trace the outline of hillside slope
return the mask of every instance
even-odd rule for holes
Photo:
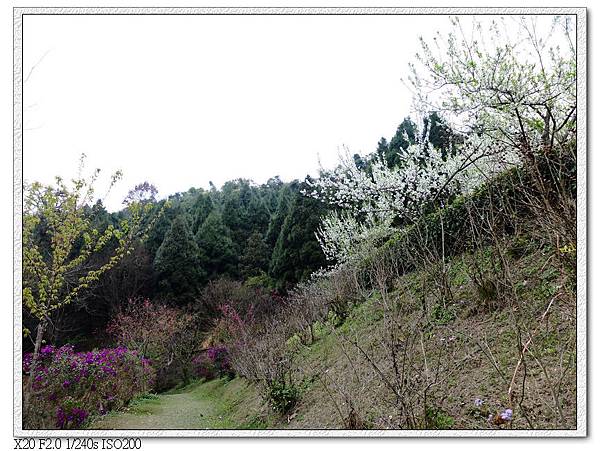
[[[415,423],[415,427],[430,429],[459,429],[512,428],[567,429],[576,427],[576,328],[575,301],[569,281],[553,253],[518,235],[505,244],[511,249],[510,268],[519,302],[499,300],[497,282],[485,279],[486,268],[497,264],[491,248],[474,255],[461,255],[450,262],[447,269],[451,299],[443,302],[436,295],[425,272],[415,272],[398,277],[387,293],[373,291],[366,301],[357,304],[342,324],[333,320],[315,324],[313,344],[303,345],[299,337],[292,337],[287,344],[296,350],[294,381],[300,392],[299,401],[287,415],[275,414],[261,398],[259,387],[240,379],[198,382],[182,391],[210,405],[202,422],[190,428],[399,428],[393,413],[399,411],[398,398],[408,411],[425,404],[425,412],[414,412],[414,418],[425,418],[425,422]],[[390,349],[390,318],[384,318],[383,302],[393,303],[398,309],[394,355]],[[393,355],[397,365],[403,365],[407,380],[397,382]],[[504,423],[496,418],[507,409],[513,410],[512,421]],[[121,428],[128,422],[121,416],[111,427]],[[479,269],[482,279],[473,276],[473,264]],[[395,395],[399,388],[403,390],[401,398]]]

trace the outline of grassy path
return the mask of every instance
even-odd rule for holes
[[[95,429],[201,429],[209,427],[208,418],[213,415],[214,407],[209,400],[201,399],[193,390],[180,393],[164,394],[135,401],[125,411],[112,413],[96,421],[89,427]]]
[[[115,430],[132,429],[206,429],[260,428],[261,424],[256,422],[256,418],[250,418],[246,415],[252,412],[254,406],[242,405],[243,396],[248,393],[248,388],[237,380],[231,381],[215,380],[207,383],[195,382],[184,388],[158,395],[153,395],[135,400],[126,408],[118,412],[114,412],[93,421],[87,428],[92,429]],[[237,415],[238,407],[243,407],[244,415]]]

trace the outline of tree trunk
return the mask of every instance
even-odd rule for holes
[[[37,326],[36,339],[29,374],[29,378],[24,395],[24,407],[28,406],[30,398],[32,391],[33,382],[35,378],[35,374],[38,364],[39,355],[43,339],[43,336],[47,327],[48,322],[47,318],[43,318]]]

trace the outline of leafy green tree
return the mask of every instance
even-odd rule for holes
[[[163,297],[180,305],[184,305],[194,300],[206,278],[206,273],[203,267],[204,259],[192,234],[188,221],[184,215],[179,215],[173,221],[171,226],[157,252],[154,265],[158,280],[159,290]]]
[[[236,275],[236,270],[237,260],[234,246],[229,228],[224,223],[221,214],[216,211],[212,211],[200,227],[195,237],[196,242],[204,257],[204,265],[207,277],[210,281],[220,275],[226,274],[232,276]]]
[[[39,352],[46,331],[54,313],[78,300],[79,296],[99,280],[102,275],[112,268],[127,255],[131,253],[135,241],[143,237],[152,224],[142,227],[143,221],[152,206],[133,198],[127,200],[126,215],[116,227],[109,223],[103,231],[95,227],[89,213],[89,206],[94,198],[94,185],[100,172],[97,168],[89,178],[84,177],[85,155],[81,156],[78,176],[69,185],[58,176],[54,185],[43,185],[37,182],[25,185],[22,235],[23,275],[23,304],[25,311],[38,320],[33,356],[33,368],[37,363]],[[103,259],[96,259],[114,238],[117,247]],[[111,177],[111,188],[122,176],[118,171]],[[31,331],[24,329],[24,334],[29,335]]]

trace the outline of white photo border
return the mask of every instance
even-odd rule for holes
[[[13,194],[14,285],[13,348],[13,404],[14,408],[13,431],[15,437],[297,437],[587,437],[587,256],[587,8],[490,7],[472,8],[433,7],[421,8],[364,8],[360,7],[338,8],[259,8],[255,7],[241,8],[164,8],[160,7],[96,8],[81,7],[57,8],[46,7],[38,8],[15,7],[13,11],[13,68],[14,72],[13,83],[14,106],[13,115],[13,159],[14,163]],[[360,430],[324,429],[215,430],[23,430],[22,425],[22,238],[23,163],[23,98],[22,83],[23,15],[184,15],[509,15],[572,15],[576,17],[577,109],[578,124],[577,132],[577,411],[576,429],[564,430]]]

